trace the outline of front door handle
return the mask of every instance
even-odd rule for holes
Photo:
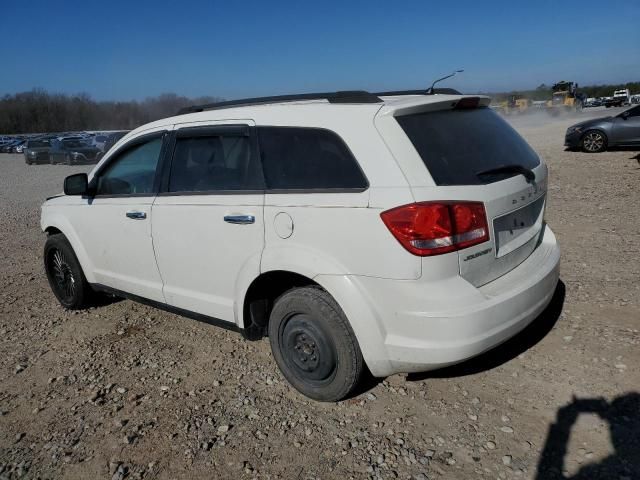
[[[146,219],[146,215],[147,216],[145,212],[135,211],[128,211],[130,212],[126,212],[126,217],[131,218],[129,219],[141,220]]]
[[[228,223],[235,224],[251,224],[255,223],[255,217],[252,215],[229,215],[224,217],[224,221]]]

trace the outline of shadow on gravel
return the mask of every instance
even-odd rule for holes
[[[569,480],[636,479],[640,478],[640,438],[638,434],[640,430],[640,393],[632,392],[618,397],[610,403],[601,398],[579,399],[574,398],[572,402],[558,410],[556,421],[550,425],[545,443],[537,469],[536,480]],[[609,425],[610,437],[615,452],[601,461],[582,466],[576,474],[571,476],[565,476],[564,462],[572,429],[579,416],[579,414],[596,414]]]
[[[93,306],[97,308],[98,307],[102,307],[117,303],[118,303],[124,300],[123,298],[114,295],[108,294],[97,294],[93,300]]]
[[[419,381],[431,378],[440,378],[461,377],[478,373],[495,368],[511,360],[532,347],[544,338],[553,327],[562,313],[566,289],[564,282],[559,281],[551,301],[545,310],[526,328],[506,342],[483,354],[459,364],[437,370],[421,373],[407,374],[407,381]]]

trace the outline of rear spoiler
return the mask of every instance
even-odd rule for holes
[[[394,116],[400,116],[417,113],[449,109],[467,109],[488,107],[492,99],[488,96],[468,95],[438,95],[434,96],[414,97],[402,101],[385,103],[377,115],[383,115],[390,114]]]

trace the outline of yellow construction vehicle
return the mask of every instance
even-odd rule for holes
[[[576,111],[582,108],[582,96],[577,93],[578,84],[574,82],[560,81],[552,86],[552,99],[547,101],[546,107],[550,113],[555,114],[563,112]]]
[[[526,112],[532,104],[532,101],[522,95],[516,94],[511,95],[505,100],[494,105],[495,110],[505,115],[521,114]]]

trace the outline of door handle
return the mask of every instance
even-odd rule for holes
[[[130,218],[131,219],[139,220],[146,219],[146,215],[147,216],[145,212],[135,211],[128,211],[130,212],[126,212],[126,217]]]
[[[255,217],[252,215],[229,215],[224,217],[224,221],[228,223],[235,224],[251,224],[255,223]]]

